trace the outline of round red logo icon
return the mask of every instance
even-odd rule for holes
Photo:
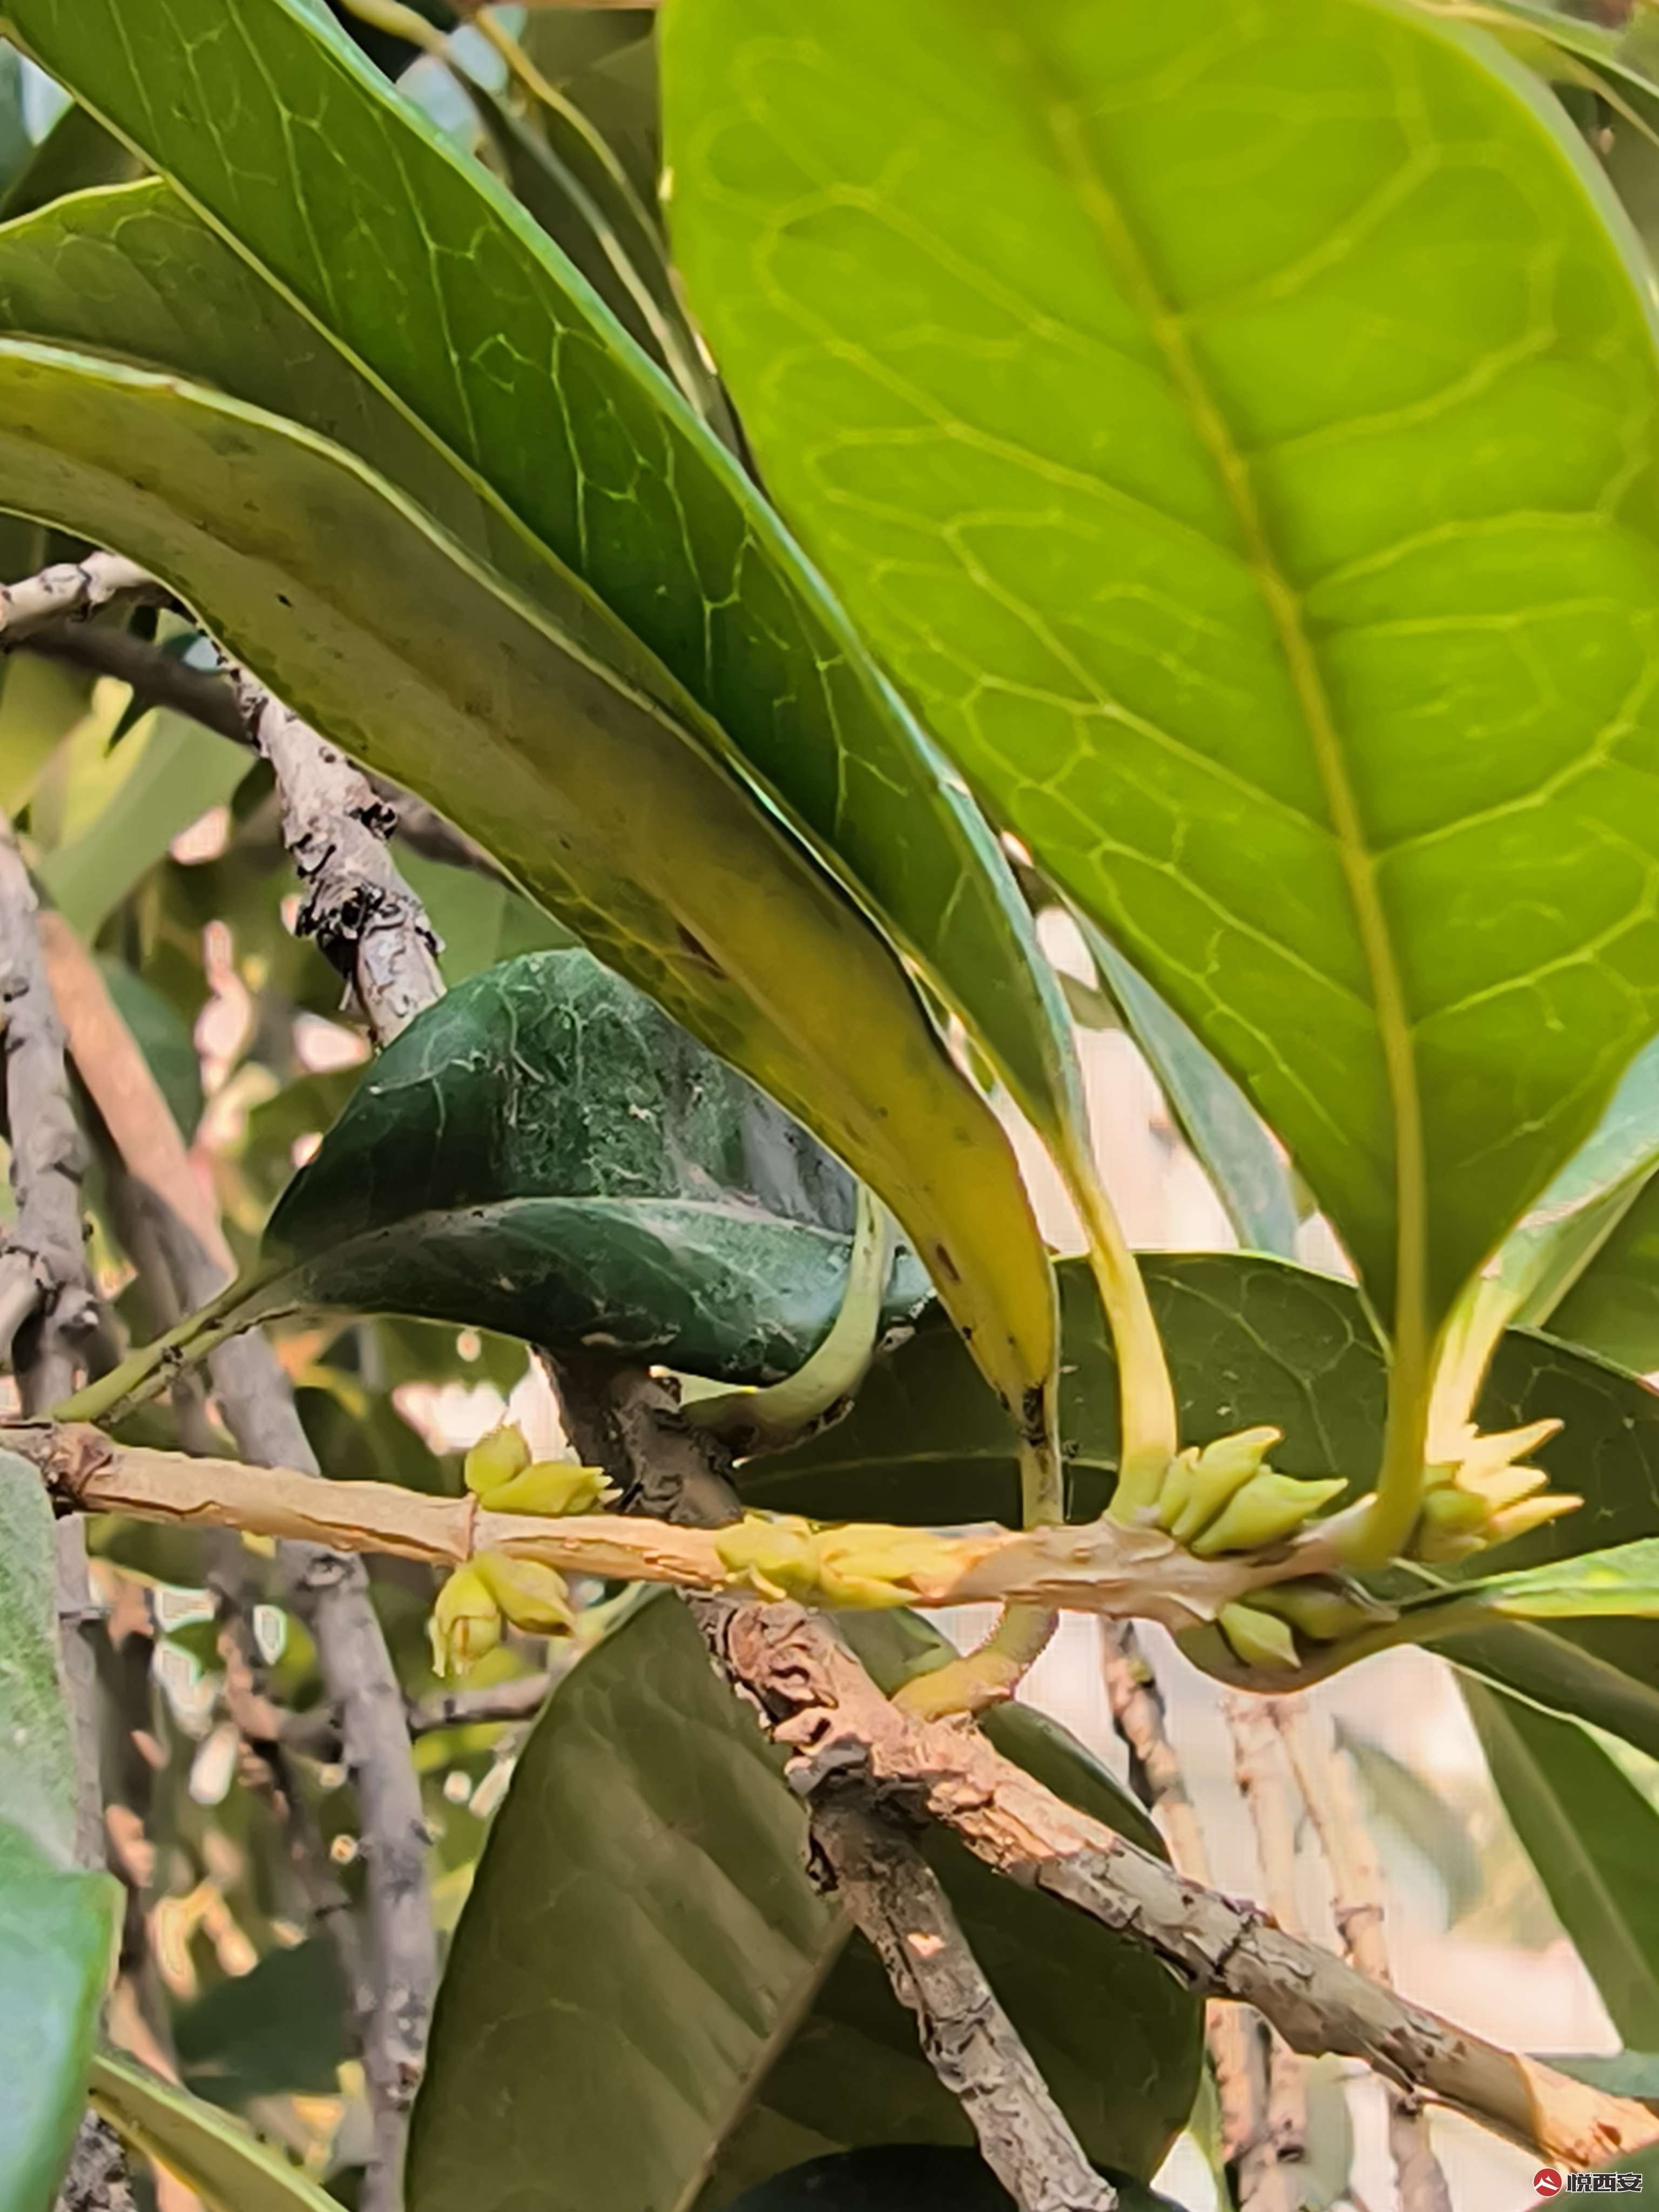
[[[1557,2170],[1547,2167],[1540,2170],[1534,2176],[1534,2185],[1539,2197],[1549,2198],[1559,2193],[1563,2186],[1562,2176]]]

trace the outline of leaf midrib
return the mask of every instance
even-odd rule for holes
[[[1428,1356],[1426,1183],[1420,1098],[1405,995],[1355,793],[1314,647],[1302,618],[1297,596],[1276,556],[1246,458],[1194,355],[1182,319],[1161,293],[1121,194],[1107,174],[1098,150],[1085,141],[1074,106],[1047,79],[1044,61],[1027,41],[1030,70],[1042,88],[1041,113],[1060,169],[1099,237],[1126,295],[1140,315],[1221,484],[1240,534],[1243,559],[1267,608],[1288,670],[1321,783],[1370,981],[1395,1129],[1395,1362],[1403,1378],[1426,1371]]]

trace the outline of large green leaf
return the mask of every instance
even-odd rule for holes
[[[681,0],[664,33],[672,228],[692,291],[772,489],[939,735],[1038,856],[1237,1073],[1322,1199],[1384,1310],[1430,1321],[1592,1125],[1621,1069],[1659,1020],[1650,790],[1659,526],[1659,392],[1647,276],[1585,149],[1538,82],[1467,24],[1381,0],[1182,0],[1158,8],[1061,0],[1012,13],[991,0],[853,1],[805,20],[787,0]]]
[[[1342,1474],[1357,1494],[1374,1478],[1387,1380],[1382,1357],[1352,1285],[1260,1255],[1142,1255],[1149,1294],[1170,1359],[1184,1437],[1195,1444],[1261,1421],[1283,1429],[1273,1462],[1297,1475]],[[750,1504],[829,1519],[869,1518],[944,1524],[1009,1516],[1017,1488],[1012,1426],[976,1381],[949,1331],[926,1318],[911,1340],[876,1365],[844,1421],[784,1453],[746,1462],[738,1477]],[[1482,1427],[1496,1431],[1554,1415],[1565,1430],[1531,1456],[1560,1487],[1584,1497],[1584,1509],[1450,1571],[1450,1585],[1659,1536],[1659,1397],[1638,1379],[1540,1334],[1516,1329],[1501,1338],[1477,1411]],[[1491,1620],[1436,1643],[1446,1656],[1540,1704],[1595,1721],[1659,1756],[1659,1648],[1648,1622],[1611,1613],[1607,1617]],[[1116,1382],[1110,1346],[1085,1269],[1073,1261],[1060,1266],[1063,1337],[1060,1424],[1076,1516],[1097,1514],[1110,1496],[1117,1453]],[[1388,1584],[1395,1595],[1423,1595],[1438,1580],[1418,1570]],[[1593,1589],[1561,1593],[1562,1614],[1589,1607]],[[1607,1594],[1616,1607],[1632,1603],[1630,1582]]]
[[[459,534],[523,580],[514,541],[531,532],[567,576],[553,603],[565,620],[571,575],[611,611],[618,628],[658,659],[708,712],[703,739],[763,783],[848,884],[889,922],[980,1035],[1036,1120],[1050,1129],[1077,1111],[1076,1081],[1058,1001],[1000,851],[964,792],[892,695],[857,635],[733,459],[670,390],[525,210],[391,87],[307,0],[10,0],[3,13],[21,44],[161,174],[270,292],[255,323],[293,307],[309,325],[280,410],[337,435],[312,409],[332,404],[341,362],[362,370],[363,457],[442,519],[470,507]],[[255,361],[261,341],[197,283],[202,255],[146,263],[179,323],[160,357],[256,402],[276,364]],[[131,356],[154,342],[160,318],[120,287],[101,343]],[[68,335],[82,331],[82,308],[70,306]]]
[[[429,799],[614,964],[806,1122],[891,1206],[1000,1389],[1016,1402],[1048,1373],[1053,1288],[1009,1144],[984,1101],[956,1070],[890,949],[777,823],[693,736],[700,710],[685,696],[677,720],[616,672],[629,647],[597,605],[572,601],[573,632],[482,569],[344,453],[272,417],[181,380],[14,341],[0,346],[0,477],[7,500],[124,549],[178,589],[214,631],[234,639],[279,695],[355,754]]]
[[[706,2212],[779,2170],[836,2149],[889,2142],[969,2141],[960,2109],[938,2083],[876,1960],[805,1875],[805,1816],[754,1722],[717,1679],[683,1606],[650,1599],[562,1683],[522,1753],[455,1934],[412,2130],[410,2212],[496,2212],[533,2197],[548,2212]],[[1196,2081],[1199,2007],[1167,1972],[1130,1944],[997,1877],[936,1831],[927,1844],[979,1958],[1092,2157],[1144,2174],[1153,2169],[1188,2113]],[[1146,1843],[1145,1818],[1076,1744],[1036,1715],[1011,1708],[990,1723],[1000,1746],[1062,1794]],[[856,1625],[855,1639],[881,1680],[939,1640],[915,1620],[885,1615]]]
[[[249,1315],[313,1305],[401,1313],[507,1331],[565,1352],[598,1344],[627,1356],[742,1381],[772,1380],[802,1365],[836,1319],[847,1274],[854,1215],[853,1180],[795,1122],[585,951],[530,954],[460,984],[419,1017],[380,1056],[275,1209],[264,1238],[266,1272],[255,1277],[245,1304]],[[890,1322],[911,1318],[928,1299],[927,1279],[906,1253],[893,1271],[885,1313]]]
[[[1587,1729],[1514,1698],[1470,1683],[1464,1692],[1504,1805],[1563,1925],[1593,1977],[1624,2043],[1639,2051],[1659,2045],[1659,1889],[1652,1878],[1659,1856],[1659,1814]]]
[[[91,2086],[94,2105],[130,2144],[167,2167],[199,2197],[212,2212],[337,2212],[337,2202],[302,2173],[279,2151],[260,2142],[239,2124],[187,2093],[156,2079],[125,2059],[105,2053],[94,2060]]]
[[[86,2074],[114,1943],[119,1893],[108,1875],[74,1867],[78,1785],[75,1747],[58,1674],[54,1522],[37,1470],[11,1453],[0,1453],[0,2212],[46,2212],[84,2106]]]

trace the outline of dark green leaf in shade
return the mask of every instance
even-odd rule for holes
[[[193,1137],[204,1103],[200,1061],[191,1030],[170,1000],[123,962],[100,958],[100,967],[117,1010],[137,1043],[185,1141]]]
[[[812,1127],[893,1209],[1007,1401],[1024,1402],[1048,1377],[1054,1341],[1053,1279],[1007,1136],[987,1102],[954,1065],[891,945],[708,748],[691,739],[700,711],[684,695],[672,716],[655,695],[676,688],[661,667],[641,690],[618,675],[618,659],[646,673],[641,650],[567,579],[570,630],[481,568],[350,457],[286,423],[182,380],[16,341],[0,341],[0,465],[10,499],[78,522],[175,585],[216,631],[246,640],[246,657],[281,696],[351,751],[428,798],[607,958]]]
[[[999,847],[957,779],[893,694],[859,636],[734,459],[678,398],[522,207],[383,80],[307,0],[10,0],[3,14],[22,46],[170,181],[185,210],[235,249],[240,288],[266,290],[255,318],[304,325],[264,364],[216,284],[196,288],[210,252],[145,258],[162,300],[136,301],[130,282],[96,295],[101,338],[48,272],[21,280],[39,306],[13,306],[13,327],[155,358],[338,438],[571,624],[570,600],[594,595],[628,646],[609,645],[636,682],[670,672],[704,711],[693,735],[770,791],[828,866],[892,928],[978,1034],[1037,1123],[1051,1130],[1078,1114],[1079,1091],[1059,1000]],[[361,443],[327,419],[343,399],[342,382],[358,386]],[[288,354],[303,356],[277,398],[268,388]],[[176,100],[151,97],[155,78],[191,89]],[[327,113],[326,130],[295,129],[295,118]],[[251,656],[258,625],[230,641]],[[64,320],[39,319],[55,291]],[[234,112],[234,134],[206,121]]]
[[[995,0],[850,0],[805,18],[792,0],[681,0],[662,31],[671,229],[698,312],[774,495],[942,741],[1046,871],[1092,915],[1242,1081],[1320,1198],[1383,1312],[1431,1323],[1592,1126],[1624,1066],[1659,1023],[1659,921],[1650,901],[1659,837],[1649,783],[1659,564],[1659,385],[1648,267],[1591,156],[1550,94],[1479,30],[1446,12],[1360,0],[1184,0],[1164,9],[1062,0],[1012,11]],[[1539,795],[1571,793],[1572,836]]]
[[[309,2179],[278,2150],[258,2140],[246,2128],[187,2092],[160,2081],[124,2057],[102,2053],[92,2063],[91,2092],[95,2107],[134,2148],[159,2161],[200,2197],[210,2212],[338,2212],[337,2201]]]
[[[331,2095],[338,2093],[337,2067],[352,2055],[345,2025],[349,1994],[342,1986],[337,1956],[327,1936],[313,1936],[291,1948],[278,1947],[266,1953],[248,1972],[222,1980],[173,2014],[173,2043],[189,2090],[220,2106],[238,2107],[255,2098],[287,2094]]]
[[[1013,2203],[975,2152],[960,2148],[908,2145],[848,2152],[813,2160],[776,2176],[732,2203],[728,2212],[1012,2212]],[[1112,2175],[1121,2212],[1178,2212],[1170,2201],[1127,2176]]]
[[[1171,1361],[1184,1440],[1196,1443],[1261,1421],[1285,1431],[1273,1462],[1295,1475],[1344,1474],[1356,1495],[1374,1478],[1383,1408],[1383,1363],[1352,1285],[1262,1256],[1143,1255],[1149,1293]],[[827,1519],[867,1518],[939,1524],[1014,1517],[1018,1493],[1010,1425],[973,1382],[958,1348],[931,1317],[871,1375],[846,1419],[785,1453],[750,1462],[738,1474],[750,1504]],[[1586,1498],[1584,1509],[1450,1572],[1450,1586],[1659,1535],[1659,1397],[1638,1379],[1540,1334],[1516,1329],[1501,1339],[1477,1413],[1482,1428],[1497,1431],[1553,1415],[1565,1431],[1532,1455],[1559,1486]],[[1540,1704],[1593,1721],[1659,1756],[1659,1650],[1650,1624],[1638,1618],[1494,1620],[1436,1643],[1447,1657]],[[1063,1328],[1060,1419],[1074,1518],[1098,1514],[1111,1493],[1117,1444],[1115,1368],[1092,1287],[1080,1262],[1060,1267]],[[1416,1595],[1437,1585],[1421,1571],[1388,1585],[1395,1595]],[[1561,1601],[1589,1610],[1596,1593],[1581,1589]],[[1629,1586],[1607,1593],[1613,1604],[1632,1602]]]
[[[1659,2040],[1659,1813],[1587,1729],[1498,1691],[1469,1682],[1463,1691],[1505,1810],[1567,1934],[1589,1971],[1623,2040],[1636,2050],[1652,2050]]]
[[[839,1311],[854,1222],[852,1179],[791,1119],[588,954],[574,951],[527,955],[456,987],[381,1054],[275,1210],[263,1246],[273,1274],[250,1291],[252,1311],[303,1305],[402,1313],[504,1330],[562,1350],[600,1347],[739,1382],[775,1379],[802,1364]],[[915,1259],[899,1255],[886,1305],[890,1323],[915,1315],[928,1295]]]
[[[141,173],[142,163],[131,151],[76,102],[71,101],[7,182],[0,198],[0,222],[18,219],[67,194],[128,182]]]
[[[566,1680],[525,1748],[456,1931],[411,2135],[410,2212],[502,2212],[533,2194],[543,2212],[665,2212],[695,2202],[708,2212],[781,2170],[842,2148],[969,2140],[959,2108],[938,2083],[878,1965],[805,1875],[805,1815],[755,1724],[714,1674],[696,1629],[677,1600],[648,1599]],[[947,1838],[929,1844],[970,1941],[1091,2156],[1144,2173],[1154,2169],[1188,2113],[1196,2081],[1198,2007],[1161,1967],[1124,1942],[980,1868]],[[999,1746],[1065,1795],[1146,1843],[1145,1818],[1064,1731],[1014,1708],[991,1723]],[[884,1615],[855,1624],[860,1648],[881,1680],[939,1642],[921,1622]]]

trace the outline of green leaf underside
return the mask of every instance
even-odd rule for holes
[[[1659,2045],[1659,1893],[1652,1876],[1659,1854],[1659,1813],[1586,1729],[1501,1693],[1469,1683],[1464,1692],[1504,1806],[1559,1919],[1591,1974],[1624,2043],[1638,2051]]]
[[[494,560],[509,537],[532,532],[708,710],[708,738],[757,776],[898,933],[982,1037],[1040,1126],[1078,1111],[1077,1081],[1059,1000],[996,842],[951,773],[895,699],[840,610],[729,454],[683,404],[524,209],[385,82],[340,30],[304,0],[9,0],[2,12],[21,45],[168,179],[191,209],[313,326],[310,353],[337,353],[380,386],[386,402],[364,401],[367,459],[422,503],[442,476],[444,507],[471,507],[464,542]],[[190,296],[203,256],[188,252],[185,266],[147,262],[179,323],[161,357],[204,379],[225,342],[203,327],[215,298]],[[252,351],[239,333],[228,389],[246,398]],[[279,403],[309,423],[309,373]],[[135,351],[121,336],[129,286],[100,343]],[[137,321],[153,338],[157,317],[140,305]]]
[[[126,551],[176,587],[214,629],[244,647],[276,693],[354,755],[431,799],[607,960],[808,1124],[890,1204],[1000,1387],[1015,1401],[1048,1371],[1052,1323],[1048,1270],[1006,1138],[981,1098],[955,1070],[891,951],[784,831],[684,729],[697,719],[690,700],[677,723],[559,634],[544,614],[472,565],[392,492],[336,448],[240,404],[168,378],[16,342],[0,343],[0,475],[8,499]]]
[[[669,17],[665,79],[674,233],[693,294],[775,495],[941,738],[1034,851],[1239,1075],[1321,1197],[1385,1312],[1403,1291],[1431,1317],[1582,1138],[1659,1012],[1652,781],[1659,560],[1659,386],[1645,289],[1605,185],[1544,91],[1474,31],[1366,0],[1189,0],[1139,10],[1069,0],[1012,15],[990,0],[854,1],[807,23],[782,0],[697,0]]]
[[[805,1812],[781,1782],[779,1759],[711,1671],[699,1634],[677,1601],[652,1599],[574,1669],[526,1744],[456,1931],[410,2138],[410,2212],[501,2211],[532,2196],[546,2212],[708,2212],[773,2173],[832,2150],[885,2142],[969,2142],[960,2110],[938,2084],[878,1963],[805,1876]],[[1198,2008],[1167,1973],[1131,1947],[989,1873],[941,1838],[935,1859],[976,1952],[1091,2155],[1141,2173],[1152,2170],[1185,2117],[1195,2084]],[[1000,1745],[1073,1800],[1145,1841],[1144,1819],[1071,1739],[1031,1714],[1011,1711],[992,1723]],[[878,1674],[939,1642],[920,1622],[884,1615],[868,1656]]]
[[[86,2100],[87,2070],[114,1949],[122,1893],[105,1872],[75,1870],[51,1863],[20,1830],[0,1820],[0,2212],[40,2212],[52,2205]]]
[[[212,2212],[337,2212],[337,2203],[273,2148],[259,2142],[242,2126],[189,2094],[157,2080],[125,2058],[101,2053],[93,2062],[91,2092],[96,2107],[130,2144],[158,2160],[201,2197]]]
[[[1373,1480],[1384,1407],[1384,1364],[1352,1285],[1257,1255],[1148,1255],[1140,1262],[1174,1376],[1183,1442],[1200,1444],[1245,1425],[1270,1422],[1285,1432],[1272,1463],[1293,1475],[1343,1474],[1356,1495]],[[1014,1517],[1018,1493],[1011,1425],[978,1388],[951,1334],[929,1316],[909,1341],[877,1364],[844,1421],[782,1454],[750,1461],[738,1472],[747,1503],[829,1519],[861,1518],[945,1524]],[[1565,1429],[1529,1457],[1560,1487],[1586,1498],[1584,1508],[1501,1549],[1431,1577],[1420,1570],[1389,1585],[1403,1596],[1659,1535],[1659,1397],[1638,1380],[1548,1337],[1517,1329],[1501,1338],[1476,1416],[1488,1431],[1558,1416]],[[1497,1620],[1436,1643],[1444,1656],[1541,1704],[1594,1721],[1659,1756],[1659,1652],[1650,1623],[1638,1618]],[[1075,1519],[1103,1511],[1115,1479],[1116,1375],[1097,1299],[1082,1262],[1060,1263],[1062,1323],[1060,1425]]]
[[[1292,1257],[1299,1218],[1287,1170],[1274,1140],[1233,1081],[1184,1023],[1100,932],[1085,922],[1083,929],[1088,950],[1130,1033],[1148,1061],[1189,1145],[1209,1176],[1244,1249]]]
[[[1547,1318],[1550,1330],[1569,1341],[1583,1344],[1616,1363],[1644,1374],[1659,1369],[1659,1181],[1651,1181],[1639,1191],[1571,1290]]]
[[[456,987],[382,1054],[278,1203],[264,1237],[263,1255],[284,1271],[252,1291],[252,1310],[296,1304],[392,1311],[514,1333],[561,1352],[593,1346],[743,1382],[773,1380],[804,1364],[840,1310],[854,1215],[853,1179],[801,1127],[587,953],[572,950],[527,955]],[[891,1276],[885,1322],[912,1319],[929,1297],[925,1275],[906,1253]]]

